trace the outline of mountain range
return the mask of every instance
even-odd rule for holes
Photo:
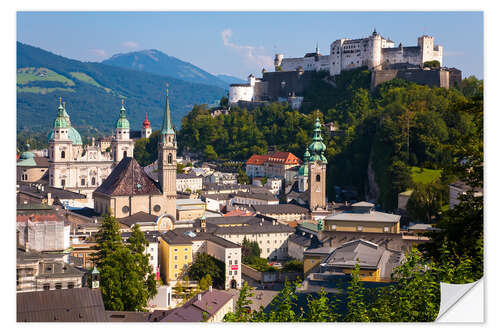
[[[169,83],[170,103],[174,125],[180,128],[180,120],[196,104],[215,104],[223,96],[227,95],[228,80],[233,80],[224,76],[219,78],[200,69],[193,65],[155,51],[153,56],[162,59],[169,58],[171,63],[177,66],[168,70],[160,70],[157,65],[155,73],[148,71],[152,64],[148,62],[136,69],[127,68],[123,59],[130,58],[126,55],[117,55],[101,63],[80,61],[66,58],[36,47],[17,42],[17,131],[49,132],[56,116],[59,96],[66,102],[66,108],[71,118],[72,126],[78,129],[82,135],[95,135],[110,134],[118,117],[122,99],[124,99],[128,117],[132,129],[139,129],[147,112],[153,128],[158,129],[161,125],[164,110],[165,96],[165,83]],[[109,65],[112,60],[123,65]],[[149,56],[137,56],[142,60]],[[151,55],[150,51],[143,51]]]
[[[124,68],[147,72],[163,76],[167,76],[183,80],[188,82],[212,85],[226,89],[229,87],[229,83],[241,83],[235,81],[243,81],[234,77],[223,75],[216,76],[188,62],[183,61],[175,57],[166,54],[160,51],[153,49],[134,52],[117,54],[106,60],[102,61],[103,64],[116,66]]]

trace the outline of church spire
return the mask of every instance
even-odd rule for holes
[[[327,159],[324,155],[326,148],[325,144],[323,143],[323,139],[321,135],[321,123],[319,117],[317,117],[315,123],[313,133],[313,141],[308,147],[311,154],[310,161],[314,161],[319,160],[324,161],[322,162],[327,163]]]
[[[171,118],[171,114],[169,105],[168,84],[166,84],[166,93],[165,112],[162,126],[161,133],[162,142],[166,142],[165,138],[167,134],[168,135],[175,135],[175,133],[172,126]]]
[[[116,128],[119,129],[129,129],[130,127],[130,125],[128,119],[127,120],[124,105],[124,101],[123,98],[121,102],[122,104],[120,111],[120,116],[118,120],[117,119]]]

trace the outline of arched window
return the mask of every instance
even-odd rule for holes
[[[173,154],[169,153],[168,158],[168,164],[171,164],[172,162],[172,155]]]
[[[316,176],[316,182],[320,182],[321,178],[319,174],[317,175]]]
[[[126,158],[127,156],[127,151],[124,151],[123,154],[123,158]]]
[[[81,180],[81,185],[84,186],[85,184],[85,180],[83,177]]]
[[[61,151],[61,158],[65,158],[65,151]]]
[[[96,181],[95,177],[92,177],[91,182],[92,185],[95,185]]]
[[[61,186],[64,187],[65,185],[65,179],[61,179]]]

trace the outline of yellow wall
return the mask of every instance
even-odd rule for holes
[[[164,239],[160,238],[159,257],[160,269],[160,273],[162,277],[166,283],[174,282],[182,279],[184,271],[184,265],[186,264],[188,268],[192,261],[192,244],[173,245],[167,243]]]
[[[399,222],[395,223],[385,222],[379,222],[345,221],[339,221],[325,220],[325,230],[332,231],[337,231],[358,232],[358,226],[363,226],[363,230],[360,232],[390,233],[399,233]],[[388,227],[389,231],[385,232],[383,227]],[[332,225],[336,225],[336,229],[332,229]]]
[[[380,269],[374,270],[368,270],[360,269],[359,275],[359,279],[362,281],[381,281],[380,276]],[[352,269],[347,269],[347,268],[342,270],[342,272],[346,274],[350,274],[352,273]]]

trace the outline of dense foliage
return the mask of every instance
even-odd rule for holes
[[[335,83],[328,79],[326,73],[317,73],[311,85],[304,94],[304,101],[300,112],[285,104],[274,103],[249,110],[232,106],[230,114],[213,117],[204,106],[196,106],[182,120],[182,127],[178,135],[180,151],[195,153],[206,159],[246,160],[253,154],[264,154],[273,149],[292,152],[300,159],[311,140],[313,120],[318,115],[324,123],[333,123],[338,129],[331,135],[324,127],[323,136],[327,148],[325,154],[329,162],[327,173],[327,193],[330,200],[335,199],[334,186],[354,187],[358,194],[358,199],[375,199],[387,210],[394,210],[397,206],[397,194],[413,186],[410,167],[415,166],[436,169],[449,168],[454,162],[450,147],[456,145],[460,137],[478,135],[482,126],[482,119],[475,118],[465,107],[475,96],[482,96],[482,82],[472,77],[464,80],[461,91],[456,89],[432,88],[397,79],[379,85],[374,91],[370,91],[370,71],[364,68],[343,72],[335,78]]]
[[[134,227],[131,235],[126,245],[122,243],[117,220],[108,214],[104,218],[100,229],[96,237],[96,250],[93,260],[95,264],[100,272],[100,286],[106,310],[117,311],[143,311],[149,299],[156,295],[157,291],[155,277],[153,273],[153,269],[149,264],[149,256],[144,252],[148,244],[143,233],[138,227]]]
[[[206,280],[208,275],[216,288],[224,288],[225,276],[225,265],[224,263],[205,253],[198,253],[194,261],[189,267],[187,271],[188,276],[192,279],[200,282],[205,278],[205,285],[207,282]]]

